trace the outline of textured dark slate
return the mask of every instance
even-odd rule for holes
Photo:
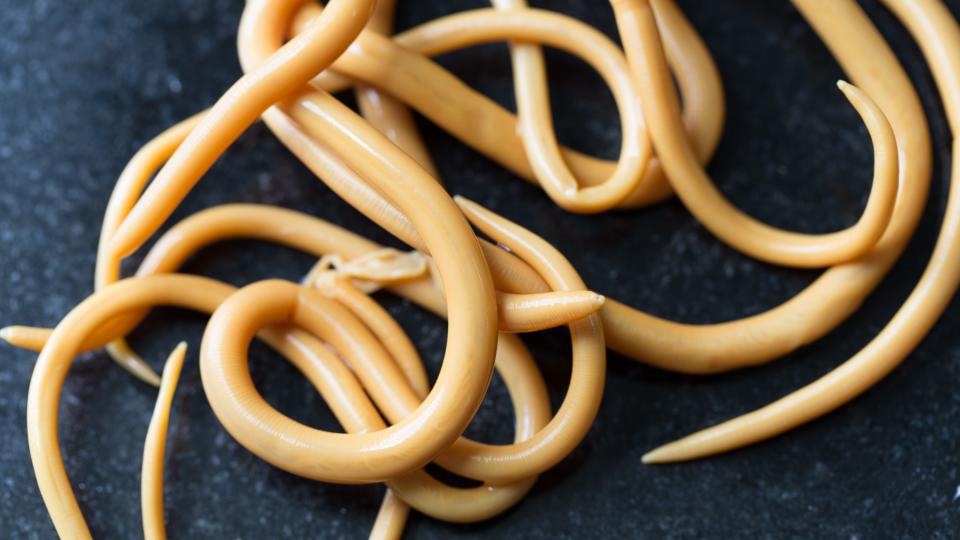
[[[960,314],[955,301],[939,325],[902,367],[856,402],[787,436],[714,459],[679,466],[649,467],[639,463],[644,450],[761,405],[820,376],[854,352],[881,328],[918,278],[933,244],[946,193],[948,133],[931,78],[914,44],[892,17],[872,0],[865,7],[891,40],[927,106],[937,154],[930,200],[922,225],[903,259],[857,315],[822,341],[765,367],[709,378],[672,375],[612,355],[604,404],[590,435],[566,461],[542,477],[530,497],[502,517],[480,525],[452,526],[414,515],[408,529],[409,538],[487,537],[808,538],[953,538],[960,521],[958,454],[960,406]],[[163,127],[208,105],[238,76],[233,37],[243,2],[224,0],[135,1],[0,0],[0,323],[54,324],[90,291],[100,218],[114,179],[131,153]],[[869,141],[853,113],[833,85],[841,73],[812,32],[786,2],[723,2],[681,1],[709,44],[724,76],[730,121],[711,171],[727,196],[750,213],[773,224],[806,231],[826,231],[852,224],[862,209],[871,165]],[[644,211],[583,218],[560,211],[540,193],[421,121],[451,192],[467,195],[542,233],[569,255],[592,288],[657,314],[691,322],[721,321],[762,311],[792,296],[817,274],[769,267],[741,256],[712,238],[676,201]],[[160,309],[133,340],[157,364],[180,338],[193,347],[174,405],[166,494],[170,535],[175,538],[355,538],[368,533],[383,487],[332,486],[299,479],[265,464],[240,447],[217,424],[202,393],[196,359],[203,317]],[[139,537],[138,461],[155,391],[117,370],[102,353],[79,359],[64,387],[61,434],[66,463],[90,525],[99,538]],[[260,126],[252,127],[190,197],[176,218],[210,205],[238,201],[276,204],[307,211],[385,241],[385,235],[331,194]],[[0,523],[7,538],[50,538],[54,532],[38,495],[27,450],[24,403],[34,355],[3,346],[0,373]],[[562,54],[549,55],[559,135],[567,143],[611,158],[617,152],[618,124],[609,94],[583,64]],[[309,257],[276,247],[237,242],[207,249],[186,268],[240,284],[271,275],[295,279],[309,267]],[[335,421],[306,382],[278,358],[257,346],[252,364],[258,386],[281,410],[308,423],[333,429]],[[512,107],[508,59],[501,44],[446,55],[441,61],[469,82]],[[445,335],[440,322],[390,298],[383,298],[417,342],[434,372]],[[558,404],[569,373],[565,335],[557,331],[529,338]],[[470,433],[500,442],[510,438],[510,408],[499,380]],[[401,1],[400,26],[483,4],[480,0]],[[606,3],[583,0],[541,0],[534,4],[574,14],[610,33],[614,25]]]

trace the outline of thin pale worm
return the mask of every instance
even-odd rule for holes
[[[170,354],[164,365],[156,403],[148,428],[145,442],[141,472],[141,501],[144,536],[145,540],[163,540],[167,539],[164,521],[163,486],[164,458],[171,405],[186,354],[187,346],[186,342],[181,342]]]
[[[694,459],[734,449],[775,436],[830,412],[864,392],[898,366],[922,340],[942,314],[960,284],[960,145],[956,136],[960,126],[960,27],[939,3],[925,0],[914,2],[899,0],[884,0],[885,4],[900,18],[919,44],[932,70],[946,109],[953,134],[951,179],[948,198],[940,233],[926,269],[912,292],[887,325],[860,351],[827,375],[765,407],[655,449],[644,456],[645,462],[654,463]],[[838,40],[830,42],[833,47],[847,46],[851,28],[867,28],[869,24],[857,5],[849,0],[794,0],[801,12],[821,29],[834,28],[848,33],[842,45]],[[867,40],[852,39],[863,47]]]
[[[839,83],[840,89],[858,112],[867,128],[874,146],[874,169],[873,186],[864,212],[857,224],[843,231],[813,235],[780,230],[760,222],[735,208],[714,185],[703,169],[685,135],[679,111],[679,104],[660,41],[655,17],[648,1],[617,0],[612,2],[628,58],[636,78],[655,147],[672,185],[679,198],[704,226],[728,244],[749,256],[775,264],[799,267],[821,267],[853,260],[863,256],[875,245],[888,225],[897,195],[898,169],[895,136],[884,114],[864,92],[843,82]]]

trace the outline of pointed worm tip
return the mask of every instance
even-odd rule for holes
[[[857,103],[861,103],[865,101],[869,102],[870,98],[861,90],[858,87],[843,80],[838,80],[837,85],[838,89],[840,90],[850,103],[856,107]]]
[[[109,242],[108,250],[111,255],[114,259],[123,259],[126,255],[125,250],[122,249],[123,245],[115,238]]]
[[[161,378],[155,371],[151,370],[149,371],[145,371],[134,373],[134,376],[141,380],[143,382],[151,386],[159,388],[161,384]]]
[[[837,87],[851,102],[862,101],[866,98],[865,93],[856,86],[843,80],[837,80]]]
[[[453,196],[455,202],[459,207],[461,211],[469,221],[476,225],[478,220],[484,219],[486,212],[490,212],[481,205],[465,197],[458,195]]]
[[[592,291],[585,291],[585,295],[578,297],[578,303],[583,302],[581,305],[584,309],[589,310],[582,316],[586,316],[597,313],[601,309],[605,302],[605,297]]]
[[[669,463],[671,460],[669,456],[669,451],[663,445],[644,454],[641,459],[642,463],[647,464],[660,464]]]
[[[485,209],[483,206],[473,200],[461,195],[454,195],[453,200],[454,198],[455,203],[462,208],[469,209]]]
[[[469,211],[476,203],[460,195],[454,195],[453,198],[454,202],[460,207],[462,211]]]
[[[37,352],[41,351],[42,345],[38,348],[29,335],[28,328],[16,325],[12,325],[0,329],[0,339],[15,347],[30,350]]]
[[[135,377],[143,382],[155,387],[159,387],[161,382],[161,377],[156,371],[142,360],[138,358],[136,360],[129,358],[121,365]]]
[[[181,362],[186,355],[188,345],[186,341],[180,341],[173,350],[169,354],[164,366],[164,371],[166,371],[169,365],[174,362]]]
[[[135,240],[131,239],[131,228],[127,226],[130,222],[126,221],[119,226],[109,244],[109,253],[116,259],[121,259],[131,254],[138,246]],[[133,209],[127,217],[133,214]]]
[[[188,346],[186,341],[180,341],[174,349],[169,354],[164,364],[162,371],[163,375],[158,386],[163,386],[164,382],[172,378],[174,383],[178,377],[182,368]]]

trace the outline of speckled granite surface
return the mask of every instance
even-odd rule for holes
[[[937,156],[928,211],[905,257],[857,315],[822,341],[768,366],[709,379],[665,374],[612,354],[604,404],[590,435],[566,461],[542,477],[530,497],[501,517],[479,525],[452,526],[414,515],[408,527],[409,538],[624,538],[952,538],[960,523],[958,444],[960,437],[960,311],[955,304],[906,364],[856,402],[825,418],[770,442],[703,462],[663,467],[642,466],[639,456],[656,445],[771,401],[826,372],[864,344],[881,328],[923,270],[944,204],[948,134],[929,74],[912,42],[891,16],[871,0],[864,5],[894,45],[928,108]],[[99,221],[113,182],[131,152],[163,127],[210,104],[238,74],[233,38],[242,2],[225,0],[0,1],[0,323],[53,324],[90,291]],[[709,44],[724,76],[730,120],[711,172],[731,200],[764,221],[805,231],[825,231],[851,224],[862,209],[872,160],[866,134],[833,85],[841,73],[814,35],[786,2],[722,2],[683,0],[682,4]],[[586,217],[565,214],[536,191],[421,121],[448,186],[534,229],[564,250],[594,289],[657,314],[691,322],[721,321],[761,311],[789,298],[816,275],[757,264],[712,239],[675,201],[646,211]],[[166,494],[170,535],[175,538],[356,538],[368,533],[383,487],[332,486],[299,479],[265,464],[234,443],[216,422],[202,394],[196,360],[203,317],[160,309],[135,336],[134,342],[156,365],[177,340],[187,338],[192,347],[174,406]],[[68,469],[91,527],[99,539],[139,537],[138,461],[155,391],[117,370],[102,353],[78,360],[65,385],[60,432]],[[307,211],[386,241],[386,236],[327,191],[259,125],[250,129],[190,197],[176,218],[212,204],[239,201],[276,204]],[[5,538],[49,538],[54,535],[34,482],[26,445],[24,403],[34,355],[0,345],[0,522]],[[561,54],[549,56],[561,140],[611,158],[619,137],[610,95],[581,63]],[[296,279],[310,266],[309,257],[272,246],[234,242],[207,249],[186,267],[238,284],[269,276]],[[262,347],[255,347],[252,366],[259,389],[281,410],[307,423],[333,429],[333,417],[303,379]],[[506,47],[494,44],[444,56],[441,61],[472,84],[512,107]],[[435,372],[445,335],[439,321],[385,297]],[[565,335],[554,331],[529,339],[558,404],[569,374]],[[511,414],[503,387],[497,379],[470,433],[495,441],[509,440]],[[479,0],[404,0],[399,15],[403,27],[438,15],[484,4]],[[583,0],[539,0],[534,5],[563,10],[611,33],[612,17],[604,3]]]

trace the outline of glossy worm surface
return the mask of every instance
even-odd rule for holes
[[[859,220],[847,229],[817,235],[770,226],[733,205],[705,170],[719,143],[725,112],[720,75],[704,43],[672,0],[610,0],[620,43],[573,17],[528,6],[526,0],[492,0],[491,6],[440,17],[393,35],[395,0],[247,0],[236,41],[243,75],[207,110],[181,121],[140,148],[120,175],[105,209],[97,250],[93,294],[67,313],[55,329],[9,325],[0,336],[13,345],[39,351],[26,404],[30,456],[44,503],[61,538],[92,536],[67,474],[58,434],[61,392],[70,367],[79,353],[102,348],[136,378],[159,389],[143,448],[141,500],[144,537],[165,539],[163,481],[168,423],[187,344],[177,345],[159,376],[125,340],[155,306],[174,306],[210,314],[198,353],[203,392],[220,426],[248,452],[284,471],[312,480],[348,484],[384,483],[386,490],[370,538],[399,538],[412,509],[444,521],[467,523],[491,518],[519,503],[542,474],[566,459],[587,436],[599,411],[607,376],[606,347],[659,369],[705,375],[767,363],[825,336],[855,313],[901,256],[919,223],[930,186],[932,147],[924,112],[905,68],[855,0],[796,0],[792,2],[846,73],[838,88],[862,120],[872,145],[873,181]],[[557,206],[584,215],[649,206],[676,194],[682,206],[718,240],[748,257],[785,267],[825,269],[811,284],[781,305],[737,320],[708,324],[679,323],[649,314],[592,291],[564,255],[541,236],[464,197],[448,193],[414,119],[413,111],[522,179],[536,184]],[[916,41],[931,68],[953,136],[949,194],[934,251],[914,289],[889,320],[860,351],[821,378],[759,409],[652,450],[641,457],[644,464],[686,461],[725,452],[774,437],[835,410],[870,388],[904,361],[936,324],[960,283],[960,26],[938,0],[882,0]],[[331,191],[411,249],[393,249],[306,213],[265,205],[224,203],[187,216],[156,239],[133,277],[123,278],[122,261],[150,241],[223,153],[258,119]],[[544,47],[560,50],[583,61],[608,88],[619,118],[620,142],[615,162],[588,156],[558,143]],[[206,277],[178,273],[191,256],[214,243],[234,239],[255,239],[303,251],[318,260],[299,283],[273,278],[237,287]],[[279,411],[256,389],[248,356],[254,338],[268,344],[304,376],[337,418],[340,432],[311,427]],[[476,91],[433,59],[440,55],[492,42],[508,42],[516,113]],[[383,288],[446,320],[446,346],[434,381],[409,335],[373,295]],[[517,334],[567,326],[571,361],[568,387],[554,410],[538,366]],[[483,400],[495,369],[505,384],[514,410],[513,442],[493,445],[464,436]],[[430,463],[471,482],[472,487],[456,487],[428,473]],[[333,95],[349,88],[357,98],[357,113]]]

